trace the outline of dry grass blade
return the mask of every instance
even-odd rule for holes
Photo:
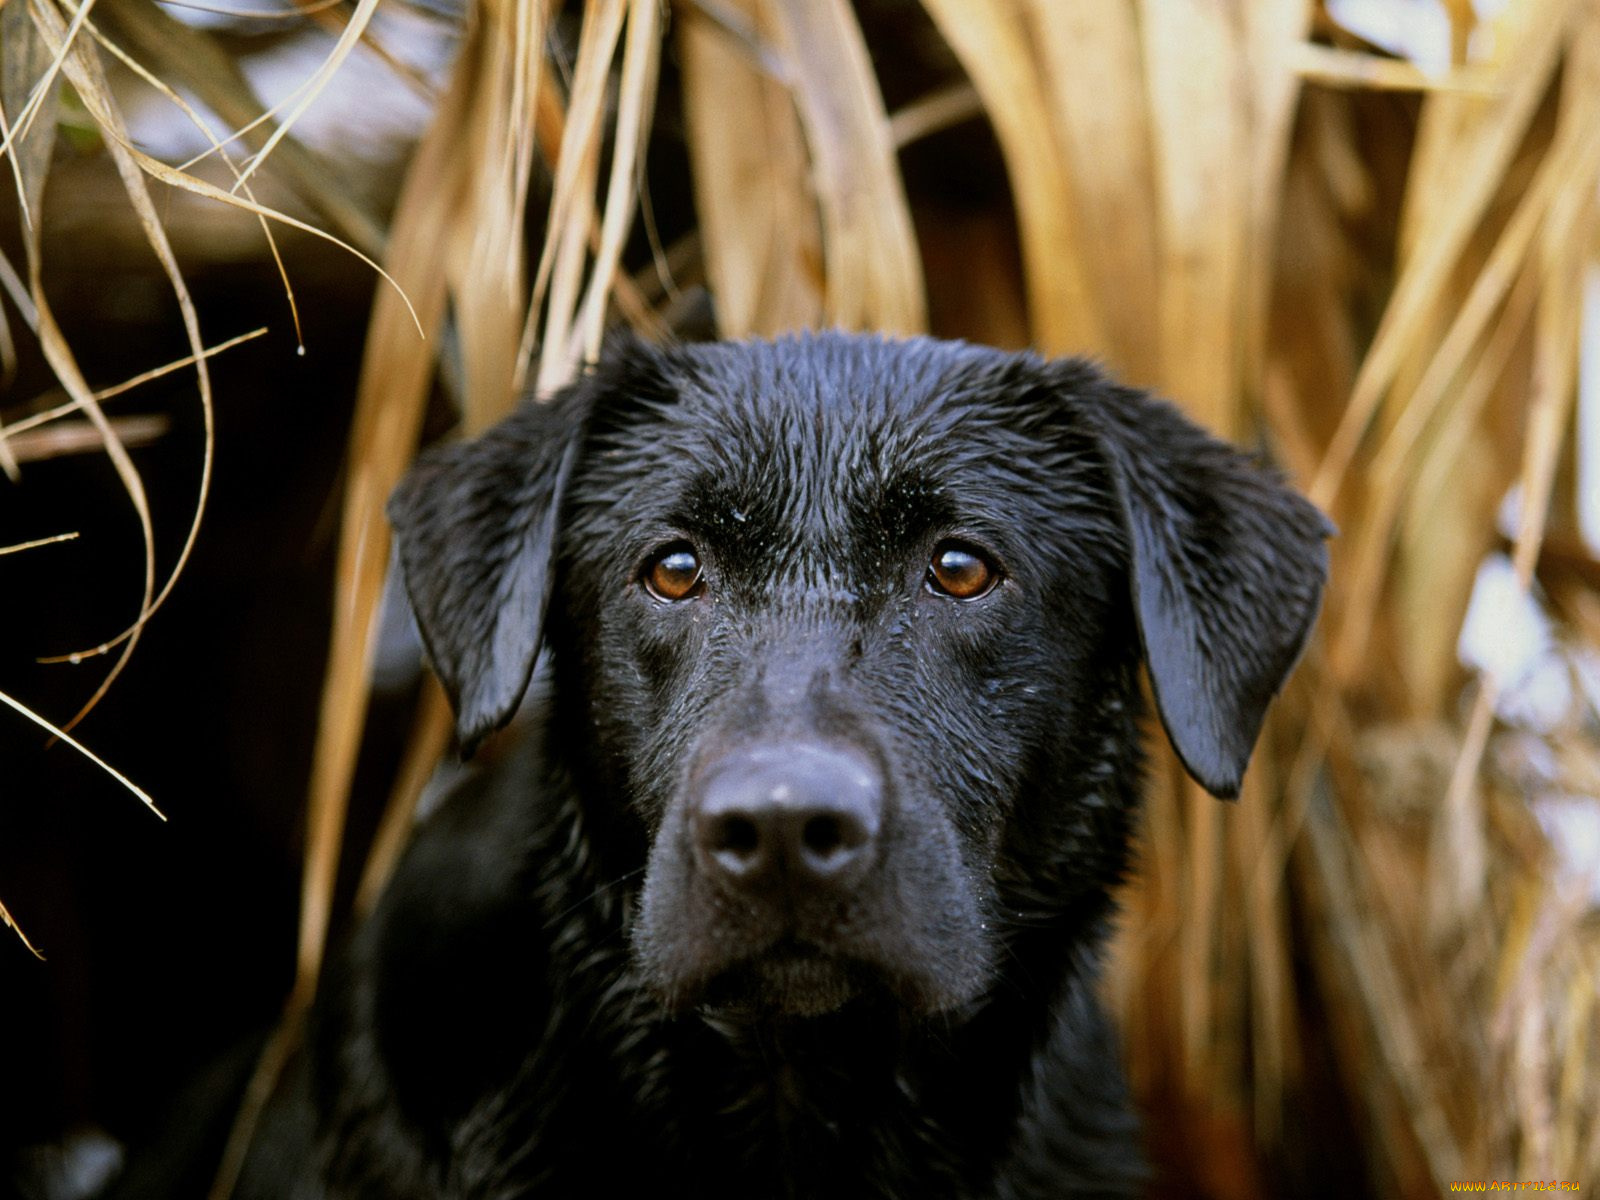
[[[1087,3],[1029,0],[1025,9],[1035,26],[1053,108],[1052,118],[1065,154],[1075,202],[1082,216],[1084,264],[1104,310],[1107,343],[1101,350],[1118,373],[1132,382],[1154,384],[1161,379],[1158,266],[1160,230],[1155,209],[1157,193],[1151,147],[1151,125],[1138,14],[1132,0]]]
[[[139,386],[194,364],[196,360],[195,356],[189,355],[141,373],[116,385],[95,391],[93,397],[102,402],[124,394]],[[79,411],[79,405],[69,402],[36,412],[11,424],[0,431],[0,440],[18,435],[46,424],[73,415]],[[231,338],[206,349],[203,358],[212,358],[230,349],[263,336],[268,332],[265,326]]]
[[[570,350],[589,242],[586,212],[575,213],[556,237],[542,345],[539,350],[535,390],[540,397],[547,396],[570,379],[575,360]],[[597,185],[601,142],[597,138],[577,150],[578,160],[571,174],[573,185],[585,194],[592,193]],[[540,294],[537,285],[527,314],[530,323],[537,313]]]
[[[637,171],[648,137],[658,67],[659,41],[657,0],[631,0],[620,82],[620,99],[613,137],[613,155],[610,167],[599,244],[586,293],[577,317],[577,333],[581,336],[584,357],[591,362],[599,357],[608,301],[618,277],[624,239],[634,218],[637,194]]]
[[[418,802],[438,765],[446,754],[453,731],[453,716],[448,699],[435,678],[429,676],[424,683],[405,754],[365,863],[355,900],[357,914],[368,914],[376,904],[393,869],[408,842]]]
[[[397,79],[407,84],[419,96],[433,105],[437,103],[439,89],[423,70],[391,50],[390,44],[375,25],[370,24],[362,33],[360,40],[364,49],[393,73]],[[333,10],[336,6],[319,1],[315,4],[302,8],[301,12],[310,17],[325,31],[336,32],[342,28],[341,17]],[[416,10],[437,20],[443,15],[438,11],[431,12],[412,6]],[[392,7],[405,7],[403,0],[401,4]]]
[[[261,1051],[239,1102],[239,1109],[223,1150],[217,1172],[207,1193],[208,1200],[230,1200],[239,1179],[256,1125],[270,1100],[285,1066],[300,1043],[305,1013],[305,1006],[292,998],[279,1023],[269,1036]]]
[[[1072,200],[1073,184],[1053,128],[1053,107],[1023,26],[1014,19],[1014,7],[1003,0],[923,0],[924,7],[956,54],[981,97],[1000,143],[1017,205],[1030,315],[1035,343],[1051,353],[1105,353],[1108,347],[1097,291],[1092,287],[1084,257],[1084,235]]]
[[[45,961],[45,957],[34,945],[30,940],[4,904],[0,901],[0,922],[12,930],[21,941],[26,949],[39,961]]]
[[[1312,0],[1276,0],[1243,8],[1247,87],[1251,130],[1246,203],[1240,376],[1246,396],[1259,397],[1265,392],[1278,234],[1296,116],[1300,107],[1302,81],[1291,65],[1291,48],[1304,43],[1316,11]]]
[[[5,693],[0,691],[0,702],[49,733],[53,739],[63,742],[94,763],[128,790],[162,821],[167,820],[148,793],[115,768],[111,766],[64,730]]]
[[[98,429],[88,421],[64,421],[42,430],[37,430],[12,437],[11,446],[18,463],[28,463],[65,456],[99,451],[104,448]],[[124,446],[131,449],[153,443],[167,432],[170,422],[163,415],[112,418],[110,424]],[[39,661],[71,661],[63,658],[47,658]]]
[[[1477,779],[1492,724],[1499,689],[1497,680],[1486,676],[1476,693],[1461,746],[1435,826],[1436,853],[1432,856],[1435,868],[1428,880],[1428,915],[1437,935],[1445,935],[1460,928],[1463,918],[1483,902],[1490,854],[1483,822],[1483,799],[1477,788]]]
[[[719,329],[726,336],[768,335],[820,325],[823,311],[821,230],[810,182],[803,133],[787,89],[721,24],[712,23],[693,8],[679,24],[684,80],[684,100],[696,203]],[[741,0],[739,12],[754,25],[762,11],[757,0]]]
[[[765,0],[687,0],[684,6],[685,17],[715,29],[729,47],[737,50],[748,64],[774,81],[786,85],[791,81],[788,64],[772,45],[770,39],[770,11],[764,7]]]
[[[1252,160],[1250,96],[1240,33],[1226,8],[1185,0],[1171,5],[1144,4],[1143,21],[1155,167],[1161,204],[1157,214],[1162,241],[1160,322],[1165,387],[1200,420],[1226,435],[1239,433],[1239,344],[1235,329],[1240,311],[1249,203],[1245,175],[1236,165]]]
[[[204,13],[236,19],[258,20],[269,24],[273,22],[298,22],[309,16],[318,15],[338,6],[345,0],[309,0],[305,3],[296,2],[281,11],[207,5],[183,0],[158,0],[163,6]]]
[[[16,306],[31,330],[37,328],[37,311],[30,292],[13,265],[3,252],[0,252],[0,286]]]
[[[0,308],[0,390],[10,385],[16,369],[16,355],[8,320]],[[10,443],[9,427],[0,421],[0,470],[13,484],[21,482],[20,468]]]
[[[535,107],[542,72],[542,37],[548,15],[543,0],[496,0],[479,11],[479,32],[472,36],[463,54],[477,64],[470,113],[463,118],[457,151],[464,190],[459,218],[445,223],[438,233],[450,243],[442,264],[448,275],[461,358],[464,413],[470,429],[481,429],[508,412],[517,397],[526,270],[524,244],[528,176],[536,150]]]
[[[926,312],[920,260],[890,128],[859,26],[846,0],[767,0],[776,42],[789,68],[792,90],[808,144],[822,221],[827,317],[836,326],[911,333],[926,329]]]
[[[585,7],[554,177],[546,233],[529,304],[523,346],[527,349],[542,306],[545,314],[536,381],[537,392],[543,396],[567,380],[573,365],[569,350],[588,247],[588,210],[596,185],[610,67],[620,40],[628,0],[603,0]]]
[[[359,42],[377,7],[378,0],[357,0],[355,7],[334,46],[315,72],[297,91],[297,98],[261,147],[252,157],[235,186],[241,188],[267,160],[286,137],[294,124],[318,97],[329,81]]]
[[[69,532],[0,547],[1,556],[77,539],[80,535],[76,532]]]
[[[1476,520],[1480,534],[1451,538],[1441,547],[1428,532],[1465,506],[1478,513],[1489,511],[1503,495],[1503,478],[1462,479],[1462,465],[1482,456],[1484,422],[1495,398],[1520,385],[1507,377],[1513,359],[1524,351],[1539,288],[1538,273],[1530,266],[1515,284],[1489,338],[1438,421],[1419,444],[1404,485],[1371,494],[1360,526],[1352,531],[1351,559],[1346,569],[1348,599],[1330,659],[1345,679],[1357,661],[1341,656],[1355,641],[1343,641],[1342,631],[1360,619],[1373,602],[1364,589],[1384,590],[1383,577],[1392,557],[1397,593],[1388,611],[1399,632],[1409,707],[1426,712],[1451,697],[1458,668],[1457,621],[1440,622],[1439,583],[1451,580],[1452,617],[1464,616],[1471,583],[1487,533],[1481,515]],[[1394,548],[1369,536],[1370,527],[1388,528],[1397,541]],[[1441,549],[1449,558],[1428,551]]]
[[[1288,65],[1306,81],[1329,87],[1387,91],[1444,92],[1456,91],[1487,96],[1498,91],[1500,81],[1494,73],[1471,67],[1457,68],[1443,75],[1431,74],[1408,61],[1308,42],[1299,42],[1292,49]]]
[[[4,310],[4,306],[0,304],[0,390],[8,390],[15,379],[17,364],[15,341],[11,330],[9,318]],[[4,447],[0,444],[0,471],[5,471],[14,483],[16,479],[15,464],[7,461],[7,453]],[[3,432],[4,425],[0,422],[0,432]]]
[[[983,115],[984,111],[981,99],[969,81],[962,81],[935,90],[895,111],[890,117],[890,135],[895,146],[900,149],[929,136]]]
[[[57,101],[55,85],[46,82],[53,58],[22,3],[0,8],[0,136],[4,137],[24,228],[25,249],[30,258],[37,255],[40,230],[33,216],[39,208],[55,142],[54,113]],[[13,141],[12,114],[21,114],[32,97],[51,114],[40,131],[30,138]],[[0,468],[15,484],[20,478],[17,462],[0,429]],[[0,316],[0,324],[5,324],[5,359],[7,375],[14,369],[15,358],[7,322]],[[35,324],[31,304],[23,312],[30,325]]]

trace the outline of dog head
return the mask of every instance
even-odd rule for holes
[[[889,994],[911,1012],[947,1011],[984,994],[1011,926],[1101,901],[1122,871],[1139,774],[1137,663],[1146,663],[1163,726],[1190,774],[1217,796],[1235,795],[1269,703],[1293,666],[1315,617],[1326,570],[1327,521],[1268,471],[1197,429],[1167,404],[1110,383],[1089,366],[948,343],[832,336],[659,349],[628,343],[547,405],[531,404],[477,441],[427,453],[390,504],[409,592],[432,662],[454,703],[465,749],[512,716],[543,644],[552,647],[561,742],[594,782],[587,799],[635,829],[647,859],[633,927],[633,953],[645,979],[667,1005],[740,1005],[798,1017],[833,1010],[861,993]]]

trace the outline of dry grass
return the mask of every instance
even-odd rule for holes
[[[5,5],[4,145],[24,214],[36,213],[48,164],[56,75],[65,74],[101,129],[188,328],[202,404],[211,403],[199,328],[147,192],[150,177],[285,221],[247,198],[248,181],[270,160],[348,242],[380,259],[397,288],[380,292],[368,335],[344,501],[334,637],[314,770],[294,1015],[309,996],[324,949],[389,547],[381,504],[415,451],[446,317],[460,343],[465,432],[504,414],[528,381],[546,394],[593,356],[610,319],[659,337],[664,316],[621,269],[653,116],[663,39],[676,39],[705,273],[729,336],[826,324],[911,331],[927,327],[930,291],[896,151],[899,139],[978,112],[993,126],[1014,200],[1029,337],[1045,351],[1095,354],[1127,379],[1162,389],[1214,430],[1268,447],[1342,527],[1321,633],[1269,729],[1238,807],[1220,807],[1166,762],[1156,771],[1142,853],[1108,987],[1130,1037],[1132,1078],[1186,1145],[1209,1148],[1195,1190],[1231,1198],[1267,1189],[1258,1163],[1286,1153],[1284,1107],[1316,1084],[1303,1054],[1309,1021],[1323,1022],[1371,1130],[1376,1186],[1393,1195],[1433,1195],[1457,1178],[1581,1179],[1600,1175],[1600,939],[1586,906],[1561,885],[1524,785],[1498,767],[1509,732],[1494,718],[1501,679],[1467,679],[1454,648],[1478,561],[1497,541],[1495,514],[1513,484],[1523,497],[1511,553],[1519,580],[1545,584],[1571,648],[1600,645],[1600,610],[1577,571],[1548,553],[1551,535],[1575,547],[1569,458],[1588,277],[1600,246],[1600,10],[1576,0],[1514,0],[1472,40],[1473,7],[1452,2],[1455,64],[1441,75],[1375,52],[1306,0],[922,0],[964,73],[900,115],[887,112],[853,7],[835,0],[589,0],[569,74],[546,58],[557,0],[482,0],[386,230],[335,193],[293,140],[294,120],[360,38],[378,0],[356,3],[325,66],[274,121],[215,55],[152,62],[152,74],[186,84],[239,129],[209,133],[219,156],[251,127],[256,153],[231,165],[236,196],[128,146],[100,68],[103,53],[155,55],[163,16],[118,3],[102,28],[66,0]],[[33,232],[26,272],[0,271],[68,396],[57,411],[93,421],[150,539],[140,479],[49,316]],[[379,887],[448,723],[431,691],[361,893]],[[1600,804],[1593,713],[1543,737],[1580,795]],[[129,651],[183,564],[161,580],[149,552],[136,619],[92,652]],[[529,212],[537,172],[548,177],[548,207]],[[523,232],[543,229],[530,267]],[[17,469],[2,435],[0,468]]]

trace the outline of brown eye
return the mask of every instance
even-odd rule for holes
[[[936,546],[929,567],[927,579],[929,588],[936,593],[961,600],[976,599],[988,593],[999,579],[999,572],[991,562],[973,549],[948,540]]]
[[[694,548],[686,543],[678,543],[668,547],[647,565],[643,580],[646,588],[656,599],[672,602],[686,599],[698,593],[702,586],[702,567]]]

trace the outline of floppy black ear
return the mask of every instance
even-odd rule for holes
[[[577,451],[587,399],[581,384],[546,404],[526,402],[516,413],[474,441],[437,447],[422,455],[387,504],[406,587],[430,660],[456,712],[458,738],[464,754],[511,718],[527,687],[538,653],[551,582],[557,515]]]
[[[1335,530],[1318,509],[1286,486],[1280,475],[1199,429],[1170,405],[1136,391],[1103,384],[1076,392],[1106,457],[1129,544],[1132,598],[1158,710],[1169,737],[1189,773],[1215,796],[1235,797],[1268,706],[1295,665],[1317,615],[1329,564],[1325,541]]]

